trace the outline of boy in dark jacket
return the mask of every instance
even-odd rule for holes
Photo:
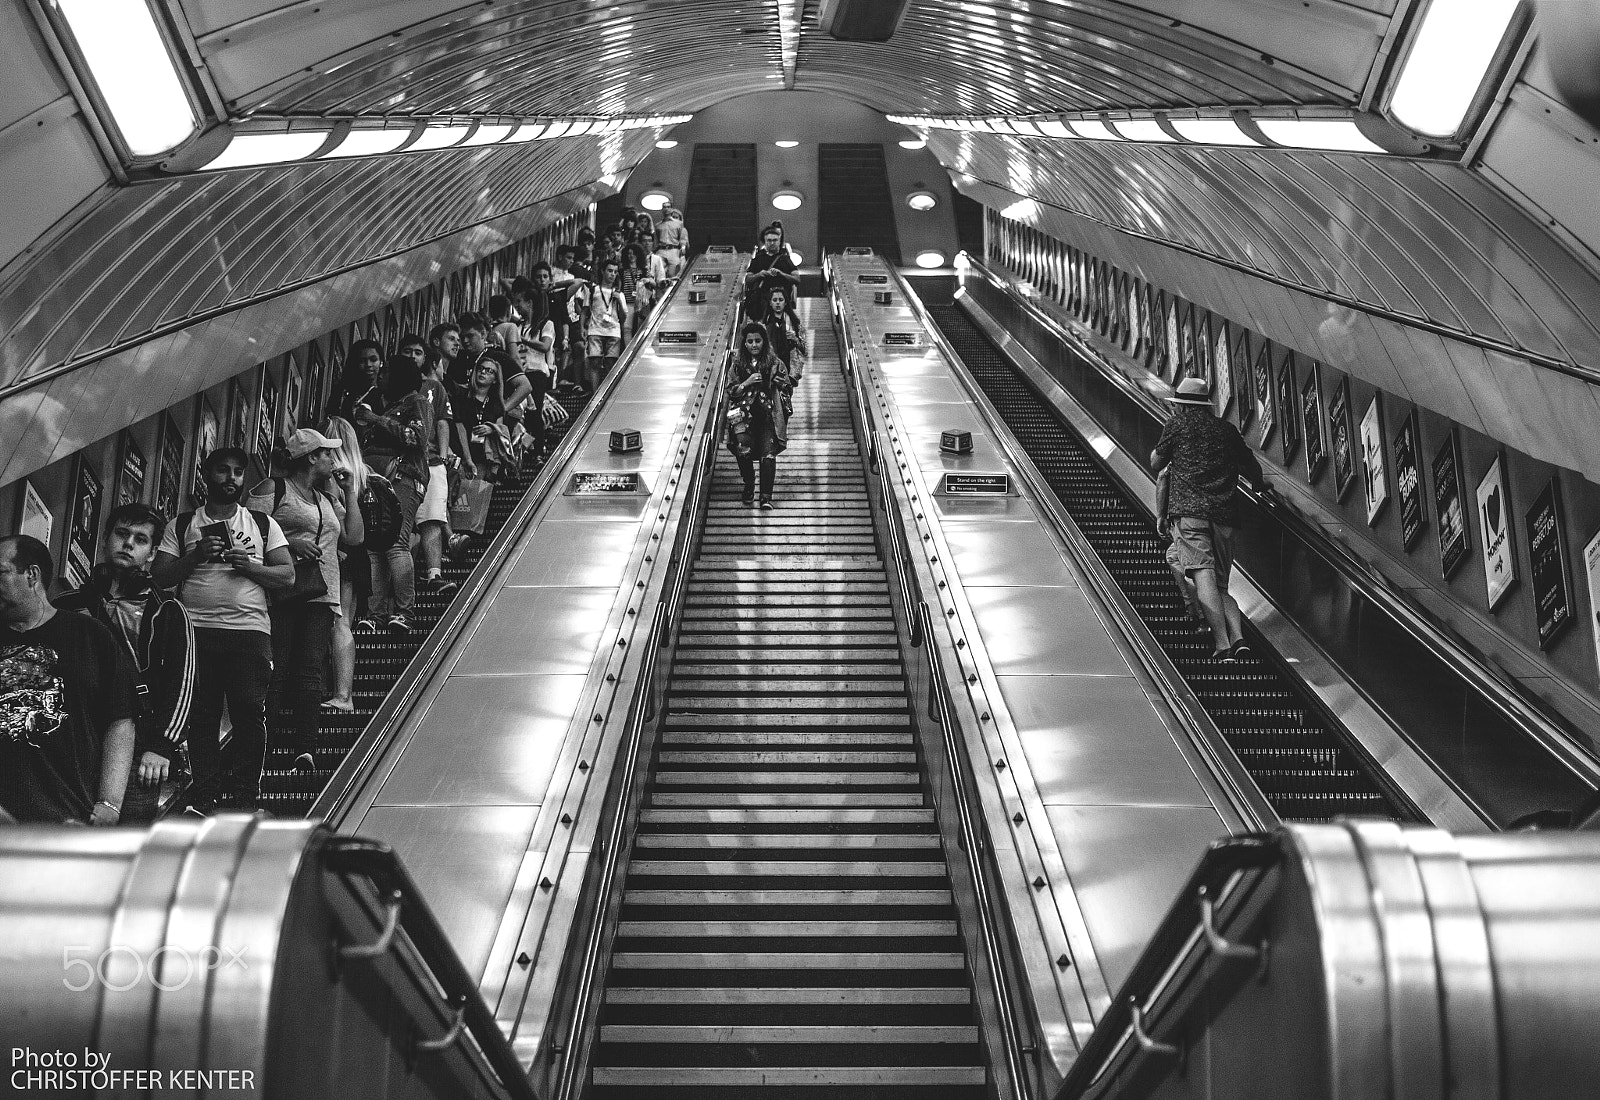
[[[193,633],[185,606],[152,583],[148,570],[167,525],[162,515],[145,505],[131,502],[114,509],[108,518],[101,547],[102,564],[96,566],[88,584],[55,600],[58,609],[84,612],[103,623],[126,648],[137,672],[134,754],[120,820],[124,824],[145,824],[155,819],[162,784],[173,775],[177,748],[184,741],[194,684]]]

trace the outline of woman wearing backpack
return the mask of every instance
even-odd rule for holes
[[[355,661],[354,631],[375,632],[378,624],[367,609],[371,590],[371,561],[368,550],[379,547],[386,536],[393,543],[399,524],[399,506],[387,481],[366,465],[354,427],[341,417],[330,417],[324,434],[341,442],[340,452],[335,460],[334,478],[342,486],[346,478],[361,515],[363,540],[354,546],[341,539],[339,551],[341,616],[334,621],[331,656],[334,683],[332,695],[323,702],[323,709],[334,713],[349,713],[354,709],[353,684]]]

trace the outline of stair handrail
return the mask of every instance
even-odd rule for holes
[[[643,349],[652,346],[650,337],[668,311],[667,306],[692,280],[679,278],[666,299],[653,310],[648,326],[630,341],[619,360],[590,397],[517,504],[433,629],[385,696],[356,743],[349,750],[316,799],[307,817],[320,817],[336,827],[367,778],[372,766],[387,750],[439,664],[491,590],[503,568],[511,562],[526,525],[563,482],[564,473],[603,411],[608,399]]]
[[[656,717],[654,702],[662,655],[678,619],[692,559],[686,549],[694,545],[700,532],[699,510],[708,493],[717,450],[717,437],[725,426],[727,356],[719,355],[707,381],[716,394],[702,430],[703,439],[682,513],[691,522],[680,525],[669,556],[669,571],[653,611],[646,646],[639,665],[640,673],[630,700],[627,725],[618,751],[623,771],[617,782],[618,804],[604,840],[599,844],[600,869],[594,881],[594,897],[608,900],[620,877],[624,855],[631,850],[630,832],[637,821],[628,809],[632,804],[632,793],[643,772],[640,757],[645,730]],[[578,1100],[584,1088],[588,1064],[586,1036],[590,1025],[594,990],[608,956],[605,949],[610,923],[602,910],[591,923],[577,965],[577,985],[563,1049],[564,1057],[554,1092],[554,1100]]]
[[[437,986],[442,1017],[453,1022],[442,1038],[416,1041],[418,1051],[442,1051],[469,1035],[510,1100],[540,1100],[519,1061],[449,939],[401,860],[387,844],[365,838],[328,834],[321,841],[322,868],[340,875],[356,875],[368,881],[386,905],[381,934],[374,944],[333,944],[329,953],[336,965],[348,965],[349,961],[379,958],[393,951],[402,934]]]
[[[1239,490],[1263,511],[1292,532],[1307,547],[1322,557],[1344,580],[1421,643],[1433,649],[1452,671],[1481,693],[1522,732],[1545,749],[1577,778],[1600,791],[1600,761],[1503,674],[1473,651],[1454,632],[1432,620],[1346,548],[1274,495],[1262,495],[1241,480]],[[1060,320],[1020,294],[984,262],[973,258],[969,267],[1054,338],[1073,349],[1108,382],[1127,395],[1160,424],[1172,413],[1154,394],[1133,383],[1093,341],[1073,328],[1078,322]]]
[[[995,1003],[1008,1071],[1019,1100],[1030,1100],[1032,1078],[1028,1075],[1024,1051],[1035,1044],[1027,1043],[1013,1009],[1011,984],[1004,954],[995,936],[1002,926],[1002,910],[996,905],[987,862],[986,833],[975,824],[981,813],[970,790],[963,763],[970,763],[951,704],[949,685],[937,647],[929,644],[925,651],[930,677],[930,694],[935,708],[934,720],[940,727],[951,776],[951,788],[960,829],[961,843],[973,884],[974,903],[979,917],[977,930],[995,989]],[[918,602],[914,615],[926,637],[933,629],[932,612],[925,601]]]

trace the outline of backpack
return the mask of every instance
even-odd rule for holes
[[[363,549],[381,554],[391,548],[398,540],[403,520],[400,502],[389,481],[380,475],[369,473],[366,490],[359,500],[364,530]]]

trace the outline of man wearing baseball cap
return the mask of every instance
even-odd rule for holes
[[[1150,457],[1153,472],[1168,471],[1169,483],[1165,513],[1159,520],[1172,537],[1175,565],[1191,582],[1216,644],[1213,657],[1231,663],[1250,653],[1242,634],[1242,613],[1227,589],[1233,561],[1234,530],[1238,523],[1237,480],[1242,475],[1264,492],[1267,488],[1259,462],[1236,428],[1213,413],[1209,384],[1202,378],[1183,379],[1169,400],[1175,406]]]
[[[250,458],[238,447],[223,447],[208,453],[201,466],[207,502],[196,510],[179,515],[163,534],[152,575],[157,586],[175,587],[193,625],[195,662],[189,741],[194,780],[189,797],[190,807],[208,813],[223,795],[243,808],[255,808],[266,751],[266,697],[273,668],[268,593],[294,583],[294,566],[282,528],[270,516],[239,506]],[[225,703],[233,726],[225,757],[219,747],[219,730]]]

